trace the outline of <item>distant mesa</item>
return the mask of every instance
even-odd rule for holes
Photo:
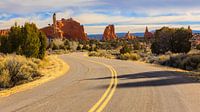
[[[115,28],[114,25],[109,25],[105,28],[104,33],[102,39],[105,40],[114,40],[118,38],[115,32]]]
[[[132,35],[131,34],[128,30],[128,33],[125,34],[125,39],[131,40],[136,38],[136,36]]]
[[[0,36],[7,36],[9,32],[9,29],[2,29],[4,30],[0,30]]]
[[[48,38],[58,38],[62,39],[65,38],[71,40],[88,40],[87,34],[84,31],[84,26],[80,24],[80,23],[76,21],[71,18],[67,19],[56,20],[56,15],[54,12],[53,19],[53,24],[43,28],[40,30],[43,31],[45,33]]]

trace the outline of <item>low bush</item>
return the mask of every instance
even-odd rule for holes
[[[115,58],[115,56],[114,56],[108,52],[106,51],[99,51],[95,52],[97,51],[91,51],[93,52],[89,52],[88,55],[89,56],[102,57],[103,57],[111,59],[111,58]]]
[[[0,88],[5,88],[12,87],[16,85],[24,83],[30,81],[34,80],[36,77],[40,77],[42,75],[39,73],[38,66],[41,60],[37,59],[26,58],[22,56],[6,56],[2,58],[1,57],[0,70]]]
[[[118,56],[118,59],[125,60],[139,60],[140,58],[140,56],[136,53],[125,53],[127,54],[122,54]]]
[[[121,55],[122,54],[129,53],[133,50],[132,49],[130,46],[127,45],[124,45],[120,50]]]
[[[200,68],[200,54],[179,54],[181,55],[171,56],[168,61],[167,59],[163,64],[164,65],[170,66],[183,69],[188,70],[198,70],[199,72]]]
[[[196,49],[200,50],[200,45],[199,43],[196,47]]]

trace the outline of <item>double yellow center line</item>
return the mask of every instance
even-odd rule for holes
[[[98,64],[102,65],[108,68],[111,72],[112,76],[111,81],[109,85],[109,86],[101,97],[98,101],[88,112],[101,112],[106,106],[111,99],[114,94],[115,91],[117,86],[118,81],[117,78],[117,73],[115,69],[111,66],[103,63],[91,60],[88,60],[88,61]]]

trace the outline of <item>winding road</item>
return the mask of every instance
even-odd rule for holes
[[[85,53],[74,53],[60,56],[60,58],[69,64],[70,68],[69,72],[65,75],[54,80],[41,85],[32,89],[14,94],[8,97],[0,97],[0,112],[200,112],[200,83],[191,78],[185,76],[185,73],[179,72],[162,67],[160,67],[153,65],[130,61],[124,61],[112,59],[98,58],[94,57],[90,58],[82,55]]]

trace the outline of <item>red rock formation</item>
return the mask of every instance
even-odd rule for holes
[[[64,19],[57,21],[56,20],[56,25],[52,25],[41,29],[47,36],[47,37],[52,38],[56,37],[61,38],[66,38],[70,40],[88,40],[87,34],[84,32],[84,28],[82,24],[81,26],[80,23],[76,21],[71,18],[69,19]],[[54,26],[56,26],[56,33],[54,33],[55,31]]]
[[[146,27],[144,35],[145,40],[146,39],[152,39],[154,37],[153,33],[152,33],[148,31],[148,27]]]
[[[106,40],[110,40],[117,39],[117,35],[115,34],[115,30],[114,25],[108,25],[105,29],[104,31],[103,38],[101,39]]]
[[[135,39],[136,37],[130,34],[129,30],[128,32],[125,36],[125,39]]]
[[[63,36],[69,39],[76,40],[88,40],[86,33],[85,34],[83,25],[80,25],[80,23],[76,21],[75,21],[71,18],[69,19],[62,19],[62,20],[57,22],[57,26],[59,30],[60,29],[62,32],[63,30]]]
[[[3,29],[5,30],[0,30],[0,36],[7,36],[9,32],[9,30],[7,29]]]

